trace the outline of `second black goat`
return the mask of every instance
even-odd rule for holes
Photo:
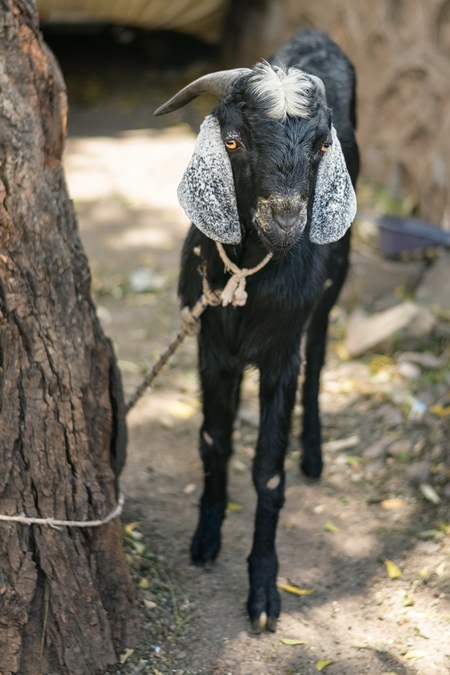
[[[209,308],[202,316],[198,344],[204,420],[200,433],[200,451],[204,466],[204,489],[200,504],[200,519],[190,548],[193,561],[207,565],[217,557],[221,543],[221,527],[227,504],[227,464],[232,452],[232,434],[244,368],[254,366],[260,373],[260,427],[252,473],[257,499],[253,546],[248,560],[250,589],[247,607],[254,628],[274,630],[281,606],[276,584],[278,565],[275,544],[277,521],[284,499],[285,479],[284,462],[299,374],[301,337],[306,334],[306,359],[303,389],[302,472],[316,479],[322,472],[321,437],[318,398],[320,373],[324,360],[329,313],[338,295],[347,273],[351,223],[357,210],[354,187],[360,165],[355,137],[355,77],[353,67],[338,46],[324,34],[308,30],[295,36],[269,63],[258,63],[254,68],[215,72],[191,83],[157,111],[158,115],[177,109],[205,91],[219,95],[220,101],[202,125],[196,147],[179,189],[180,202],[193,222],[183,248],[179,288],[182,305],[194,306],[202,291],[198,252],[199,248],[210,287],[222,290],[230,278],[218,254],[215,241],[222,242],[228,258],[241,268],[254,268],[270,251],[274,255],[265,267],[248,279],[246,305]]]

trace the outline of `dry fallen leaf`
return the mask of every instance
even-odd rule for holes
[[[385,509],[391,510],[392,509],[397,509],[402,508],[405,504],[404,500],[399,498],[395,498],[391,499],[386,499],[381,502],[381,506]]]
[[[305,642],[300,640],[287,638],[282,638],[281,637],[280,642],[286,645],[294,646],[301,645],[305,644]]]
[[[143,602],[144,606],[148,609],[150,610],[155,608],[157,607],[157,603],[154,603],[156,602],[150,600],[144,599]]]
[[[446,563],[444,560],[436,569],[436,573],[438,577],[443,577],[446,569]]]
[[[334,662],[333,660],[320,660],[316,662],[316,670],[321,671],[328,666]]]
[[[150,584],[148,580],[144,577],[142,577],[138,584],[139,588],[145,589],[149,588]]]
[[[422,483],[419,488],[422,494],[427,500],[436,505],[438,505],[441,501],[441,499],[434,488],[428,483]]]
[[[186,420],[194,416],[197,410],[192,406],[186,403],[179,401],[173,401],[170,406],[168,412],[173,416],[181,419]]]
[[[401,569],[394,563],[390,560],[389,559],[385,559],[384,561],[388,575],[391,579],[396,579],[401,577],[402,573]]]
[[[125,651],[120,655],[119,660],[121,665],[124,665],[129,657],[134,653],[134,649],[125,649]]]
[[[394,361],[391,357],[384,355],[377,354],[370,358],[369,367],[372,373],[377,373],[386,369],[394,365]]]
[[[403,599],[402,604],[403,607],[407,607],[414,606],[415,602],[414,598],[411,596],[407,594],[405,594]]]
[[[437,404],[431,407],[430,406],[430,411],[436,416],[441,418],[450,415],[450,406],[445,406],[444,408],[441,404]]]
[[[404,654],[404,659],[408,660],[418,658],[423,658],[429,655],[425,651],[421,650],[411,650]]]
[[[328,520],[324,525],[324,528],[326,532],[333,533],[333,534],[339,532],[339,529],[332,521]]]
[[[279,589],[283,590],[296,595],[308,595],[315,592],[318,589],[303,589],[296,586],[279,582],[278,581],[277,585]]]
[[[421,577],[425,579],[428,578],[429,574],[429,568],[427,567],[423,567],[420,571],[419,569],[419,574]]]
[[[355,434],[347,438],[330,441],[323,444],[322,449],[325,451],[335,452],[352,448],[358,445],[361,440],[359,436]]]
[[[341,361],[345,361],[349,360],[350,356],[350,355],[346,347],[341,343],[340,343],[336,346],[335,350],[338,357]]]
[[[440,521],[437,525],[438,529],[444,533],[444,535],[450,535],[450,524]]]
[[[137,520],[136,522],[132,522],[125,525],[124,526],[124,531],[126,534],[131,535],[132,533],[140,524]]]
[[[187,495],[189,495],[196,491],[196,485],[192,483],[187,485],[183,488],[183,493]]]

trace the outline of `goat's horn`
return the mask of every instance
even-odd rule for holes
[[[318,77],[314,75],[308,73],[308,75],[319,88],[326,102],[326,91],[324,83],[321,78]]]
[[[186,105],[195,98],[204,93],[210,93],[222,98],[230,92],[233,84],[238,77],[252,72],[250,69],[244,68],[219,71],[205,75],[197,79],[182,89],[169,100],[155,111],[154,115],[158,116],[172,112]]]

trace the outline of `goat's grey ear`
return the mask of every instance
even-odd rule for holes
[[[318,171],[311,220],[310,239],[313,243],[322,244],[334,242],[342,238],[356,216],[356,197],[346,165],[341,146],[333,125],[331,129],[332,137],[332,143],[321,160]]]
[[[201,126],[193,155],[178,188],[178,198],[181,205],[192,222],[208,237],[221,243],[232,244],[238,244],[241,240],[241,233],[231,164],[221,137],[219,124],[215,116],[209,115],[205,119]]]

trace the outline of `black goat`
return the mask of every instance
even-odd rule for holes
[[[205,91],[217,94],[221,100],[202,125],[194,155],[179,188],[180,201],[193,222],[184,245],[179,285],[182,305],[193,306],[203,290],[196,250],[200,247],[210,287],[221,290],[229,280],[213,240],[224,242],[227,256],[241,268],[253,268],[270,250],[275,255],[263,269],[247,280],[248,299],[244,307],[210,307],[202,317],[198,343],[204,419],[199,438],[205,478],[198,525],[190,548],[193,561],[207,565],[217,557],[221,542],[221,525],[226,511],[227,464],[232,452],[232,435],[244,367],[257,366],[260,374],[260,427],[253,469],[253,480],[258,498],[252,551],[248,557],[250,589],[247,608],[254,628],[274,630],[281,606],[276,584],[278,565],[274,541],[279,513],[284,501],[285,476],[283,467],[299,375],[301,337],[307,331],[305,378],[303,388],[302,470],[308,477],[319,478],[322,469],[321,440],[318,400],[320,371],[323,365],[329,312],[336,300],[347,273],[351,223],[357,210],[353,187],[360,167],[355,136],[355,77],[353,67],[338,46],[322,33],[308,31],[298,34],[269,63],[259,63],[253,68],[212,73],[190,84],[157,111],[158,115],[177,109]]]

